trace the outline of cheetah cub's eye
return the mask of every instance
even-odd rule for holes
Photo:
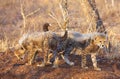
[[[23,50],[22,46],[20,49]]]
[[[101,43],[103,41],[98,41]]]

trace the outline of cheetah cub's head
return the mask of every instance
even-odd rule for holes
[[[17,58],[21,60],[21,58],[22,60],[25,52],[25,50],[21,47],[16,47],[14,53],[14,54]]]
[[[100,48],[104,48],[106,45],[107,38],[105,34],[98,34],[100,35],[96,35],[93,41],[95,45],[99,46]]]

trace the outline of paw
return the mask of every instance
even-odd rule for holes
[[[81,67],[84,69],[88,69],[88,67],[86,65],[85,67]]]
[[[94,70],[101,71],[101,68],[97,67],[94,67]]]
[[[45,64],[41,63],[43,64],[39,64],[36,66],[41,67],[45,67]]]
[[[53,63],[49,61],[46,63],[48,65]]]
[[[28,66],[33,65],[31,63],[27,63],[24,65]]]
[[[58,68],[58,65],[53,65],[52,68]]]
[[[88,69],[88,67],[86,66],[82,66],[83,69]]]
[[[69,64],[70,66],[74,66],[74,62],[70,62]]]
[[[86,67],[85,65],[84,69],[88,69],[87,65]]]

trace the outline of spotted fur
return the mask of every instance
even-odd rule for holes
[[[105,47],[107,39],[106,40],[106,36],[107,35],[103,34],[100,33],[99,35],[95,35],[94,38],[90,38],[89,41],[85,42],[84,46],[80,47],[83,49],[81,49],[82,55],[81,53],[82,57],[82,63],[81,64],[82,68],[88,68],[86,65],[86,55],[90,54],[91,56],[92,62],[95,70],[101,70],[97,65],[96,55],[97,55],[100,49]]]
[[[99,70],[101,69],[97,67],[96,56],[97,53],[100,48],[105,46],[105,42],[102,40],[106,40],[107,38],[105,37],[107,37],[105,33],[101,33],[93,32],[95,33],[82,34],[78,32],[72,31],[68,31],[68,37],[66,41],[67,43],[63,45],[65,47],[62,47],[66,49],[64,50],[63,51],[63,56],[62,56],[66,63],[70,65],[74,65],[75,64],[68,59],[68,55],[70,54],[73,49],[79,49],[81,50],[80,54],[82,55],[82,68],[85,68],[86,66],[86,56],[87,54],[91,54],[91,56],[93,64],[95,70]],[[56,34],[61,34],[64,32],[59,32]],[[51,59],[53,59],[54,62],[55,56]],[[100,40],[102,41],[100,42],[99,40]],[[100,38],[98,39],[96,38]]]
[[[26,51],[27,52],[29,52],[28,55],[29,55],[28,58],[28,64],[30,65],[32,64],[36,54],[35,54],[37,50],[39,50],[43,53],[44,59],[43,63],[39,66],[45,66],[47,63],[48,59],[48,55],[50,51],[53,51],[57,49],[57,46],[63,42],[64,42],[64,41],[67,37],[67,32],[66,30],[64,36],[61,36],[54,33],[54,32],[49,31],[47,32],[41,32],[27,33],[22,36],[19,41],[19,47],[24,49],[25,52],[23,53],[24,55]]]

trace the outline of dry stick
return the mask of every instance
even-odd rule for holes
[[[84,13],[84,15],[85,15],[87,20],[87,24],[89,24],[89,30],[88,28],[87,32],[92,32],[96,31],[95,25],[96,27],[95,17],[95,13],[92,9],[88,1],[89,0],[80,0],[81,2],[80,1],[82,8],[82,9]]]
[[[25,16],[28,17],[38,12],[39,10],[40,12],[40,8],[37,9]]]
[[[60,8],[63,16],[63,19],[65,22],[68,16],[67,7],[67,0],[61,0],[59,3]],[[63,1],[64,1],[64,2],[63,3]]]
[[[56,21],[58,25],[62,30],[66,30],[68,26],[69,19],[68,18],[68,13],[67,4],[67,0],[60,0],[59,2],[59,6],[61,10],[63,17],[64,24],[60,23],[56,17],[56,15],[52,12],[49,13],[49,17],[50,16]],[[63,27],[62,28],[62,26],[63,26]]]
[[[107,12],[108,15],[109,11],[108,12],[109,9],[107,0],[103,1],[105,2],[105,5]]]
[[[92,25],[93,19],[94,18],[93,16],[90,20],[89,27],[88,25],[87,33],[95,31],[94,30],[94,29]]]
[[[68,12],[67,6],[68,8],[67,4],[67,0],[60,0],[59,2],[59,6],[61,10],[63,16],[64,24],[63,23],[64,29],[67,29],[69,23]]]
[[[56,21],[61,30],[63,30],[61,23],[60,23],[56,17],[56,15],[52,12],[50,12],[49,15],[51,17]]]
[[[26,15],[25,15],[23,7],[23,4],[21,2],[21,14],[23,18],[23,29],[21,33],[22,35],[25,31],[26,27],[26,18],[36,13],[41,9],[39,8],[30,13]]]
[[[111,0],[112,4],[112,7],[114,7],[115,2],[113,1],[115,0]]]
[[[23,4],[21,4],[21,14],[23,18],[23,29],[21,34],[23,34],[25,30],[26,26],[26,17],[24,13],[23,6]]]
[[[99,12],[96,6],[96,4],[95,0],[90,0],[88,1],[90,6],[92,9],[94,13],[95,18],[94,16],[96,24],[96,31],[99,32],[105,32],[106,30],[103,24],[103,22],[99,14]]]

